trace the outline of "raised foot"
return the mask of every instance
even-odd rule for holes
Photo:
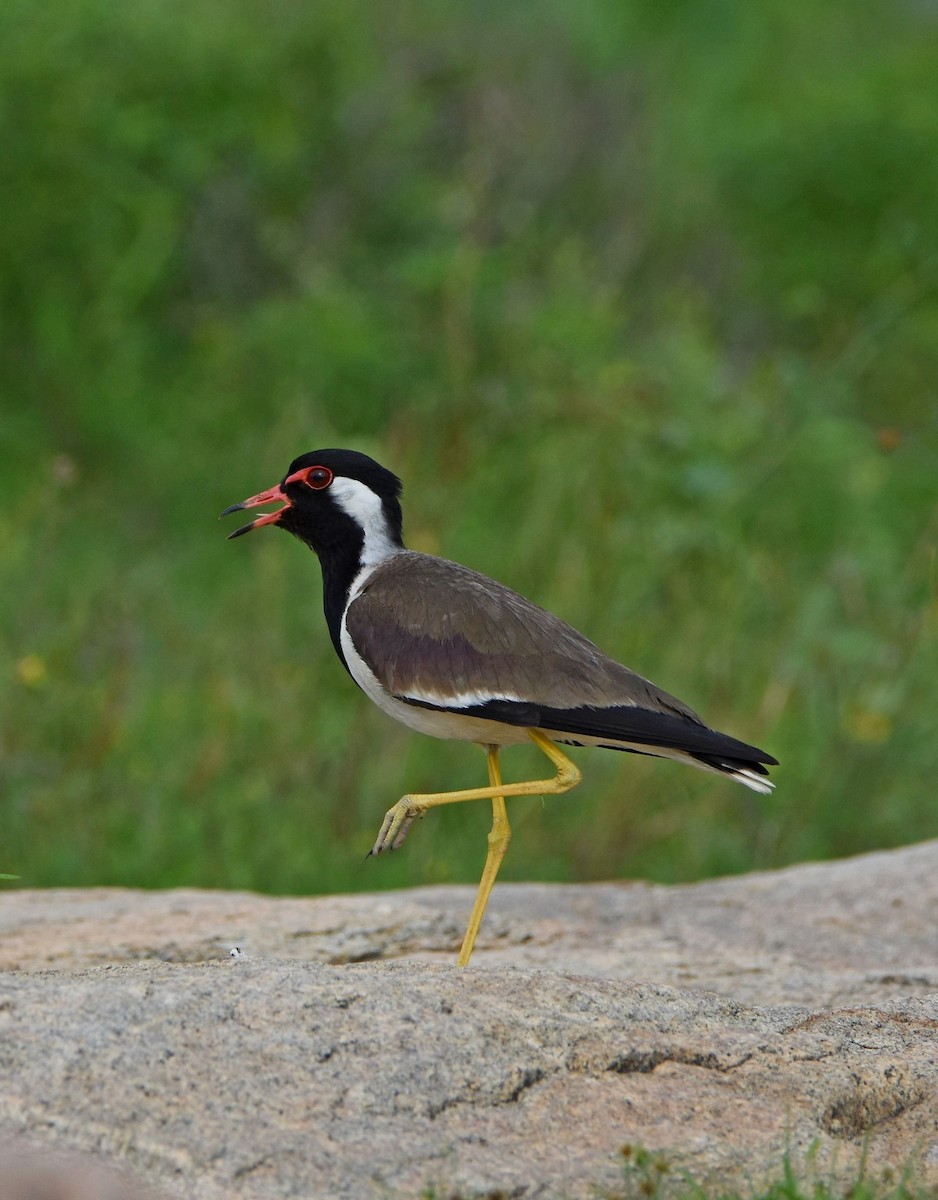
[[[398,849],[403,843],[415,819],[423,817],[426,811],[416,803],[416,797],[405,794],[386,814],[374,845],[369,853],[369,857],[377,855],[385,851]]]

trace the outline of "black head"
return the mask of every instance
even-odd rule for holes
[[[283,505],[278,510],[264,514],[228,536],[234,538],[263,525],[275,524],[303,540],[322,557],[343,550],[347,552],[357,549],[359,559],[363,560],[402,546],[401,482],[396,476],[367,455],[346,449],[323,449],[304,454],[293,461],[280,484],[226,509],[222,515],[277,501]]]

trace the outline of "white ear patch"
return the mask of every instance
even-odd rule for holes
[[[329,490],[337,505],[361,527],[364,538],[361,562],[362,567],[372,567],[399,551],[400,547],[395,544],[390,535],[381,499],[373,490],[360,481],[337,475]]]

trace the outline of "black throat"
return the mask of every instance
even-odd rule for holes
[[[365,555],[365,534],[358,522],[343,512],[331,511],[328,521],[299,528],[289,519],[291,510],[287,510],[281,525],[313,550],[319,559],[323,582],[323,609],[330,636],[336,652],[345,669],[349,669],[341,643],[342,620],[347,606],[352,585],[362,569]],[[403,543],[398,526],[389,530],[395,543],[403,550]]]
[[[360,537],[358,547],[345,547],[343,553],[324,556],[320,554],[323,583],[323,609],[330,636],[336,652],[348,672],[348,665],[341,644],[341,627],[352,584],[362,568],[361,555],[364,539]]]

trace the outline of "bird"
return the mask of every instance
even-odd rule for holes
[[[610,657],[568,623],[504,585],[461,564],[404,547],[400,479],[368,455],[351,449],[320,449],[296,457],[279,484],[226,508],[221,516],[274,503],[280,504],[227,535],[231,540],[268,524],[289,532],[315,552],[321,565],[324,615],[333,646],[350,677],[381,710],[410,728],[433,737],[477,743],[486,753],[489,786],[403,796],[387,811],[369,856],[400,848],[415,819],[444,804],[489,799],[494,812],[484,867],[456,965],[468,966],[490,895],[511,836],[506,797],[563,794],[581,782],[581,771],[561,746],[595,746],[674,760],[730,778],[763,795],[773,790],[767,768],[778,763],[770,754],[709,727],[689,706]],[[505,746],[534,743],[551,763],[555,775],[542,779],[503,783],[499,754]]]

